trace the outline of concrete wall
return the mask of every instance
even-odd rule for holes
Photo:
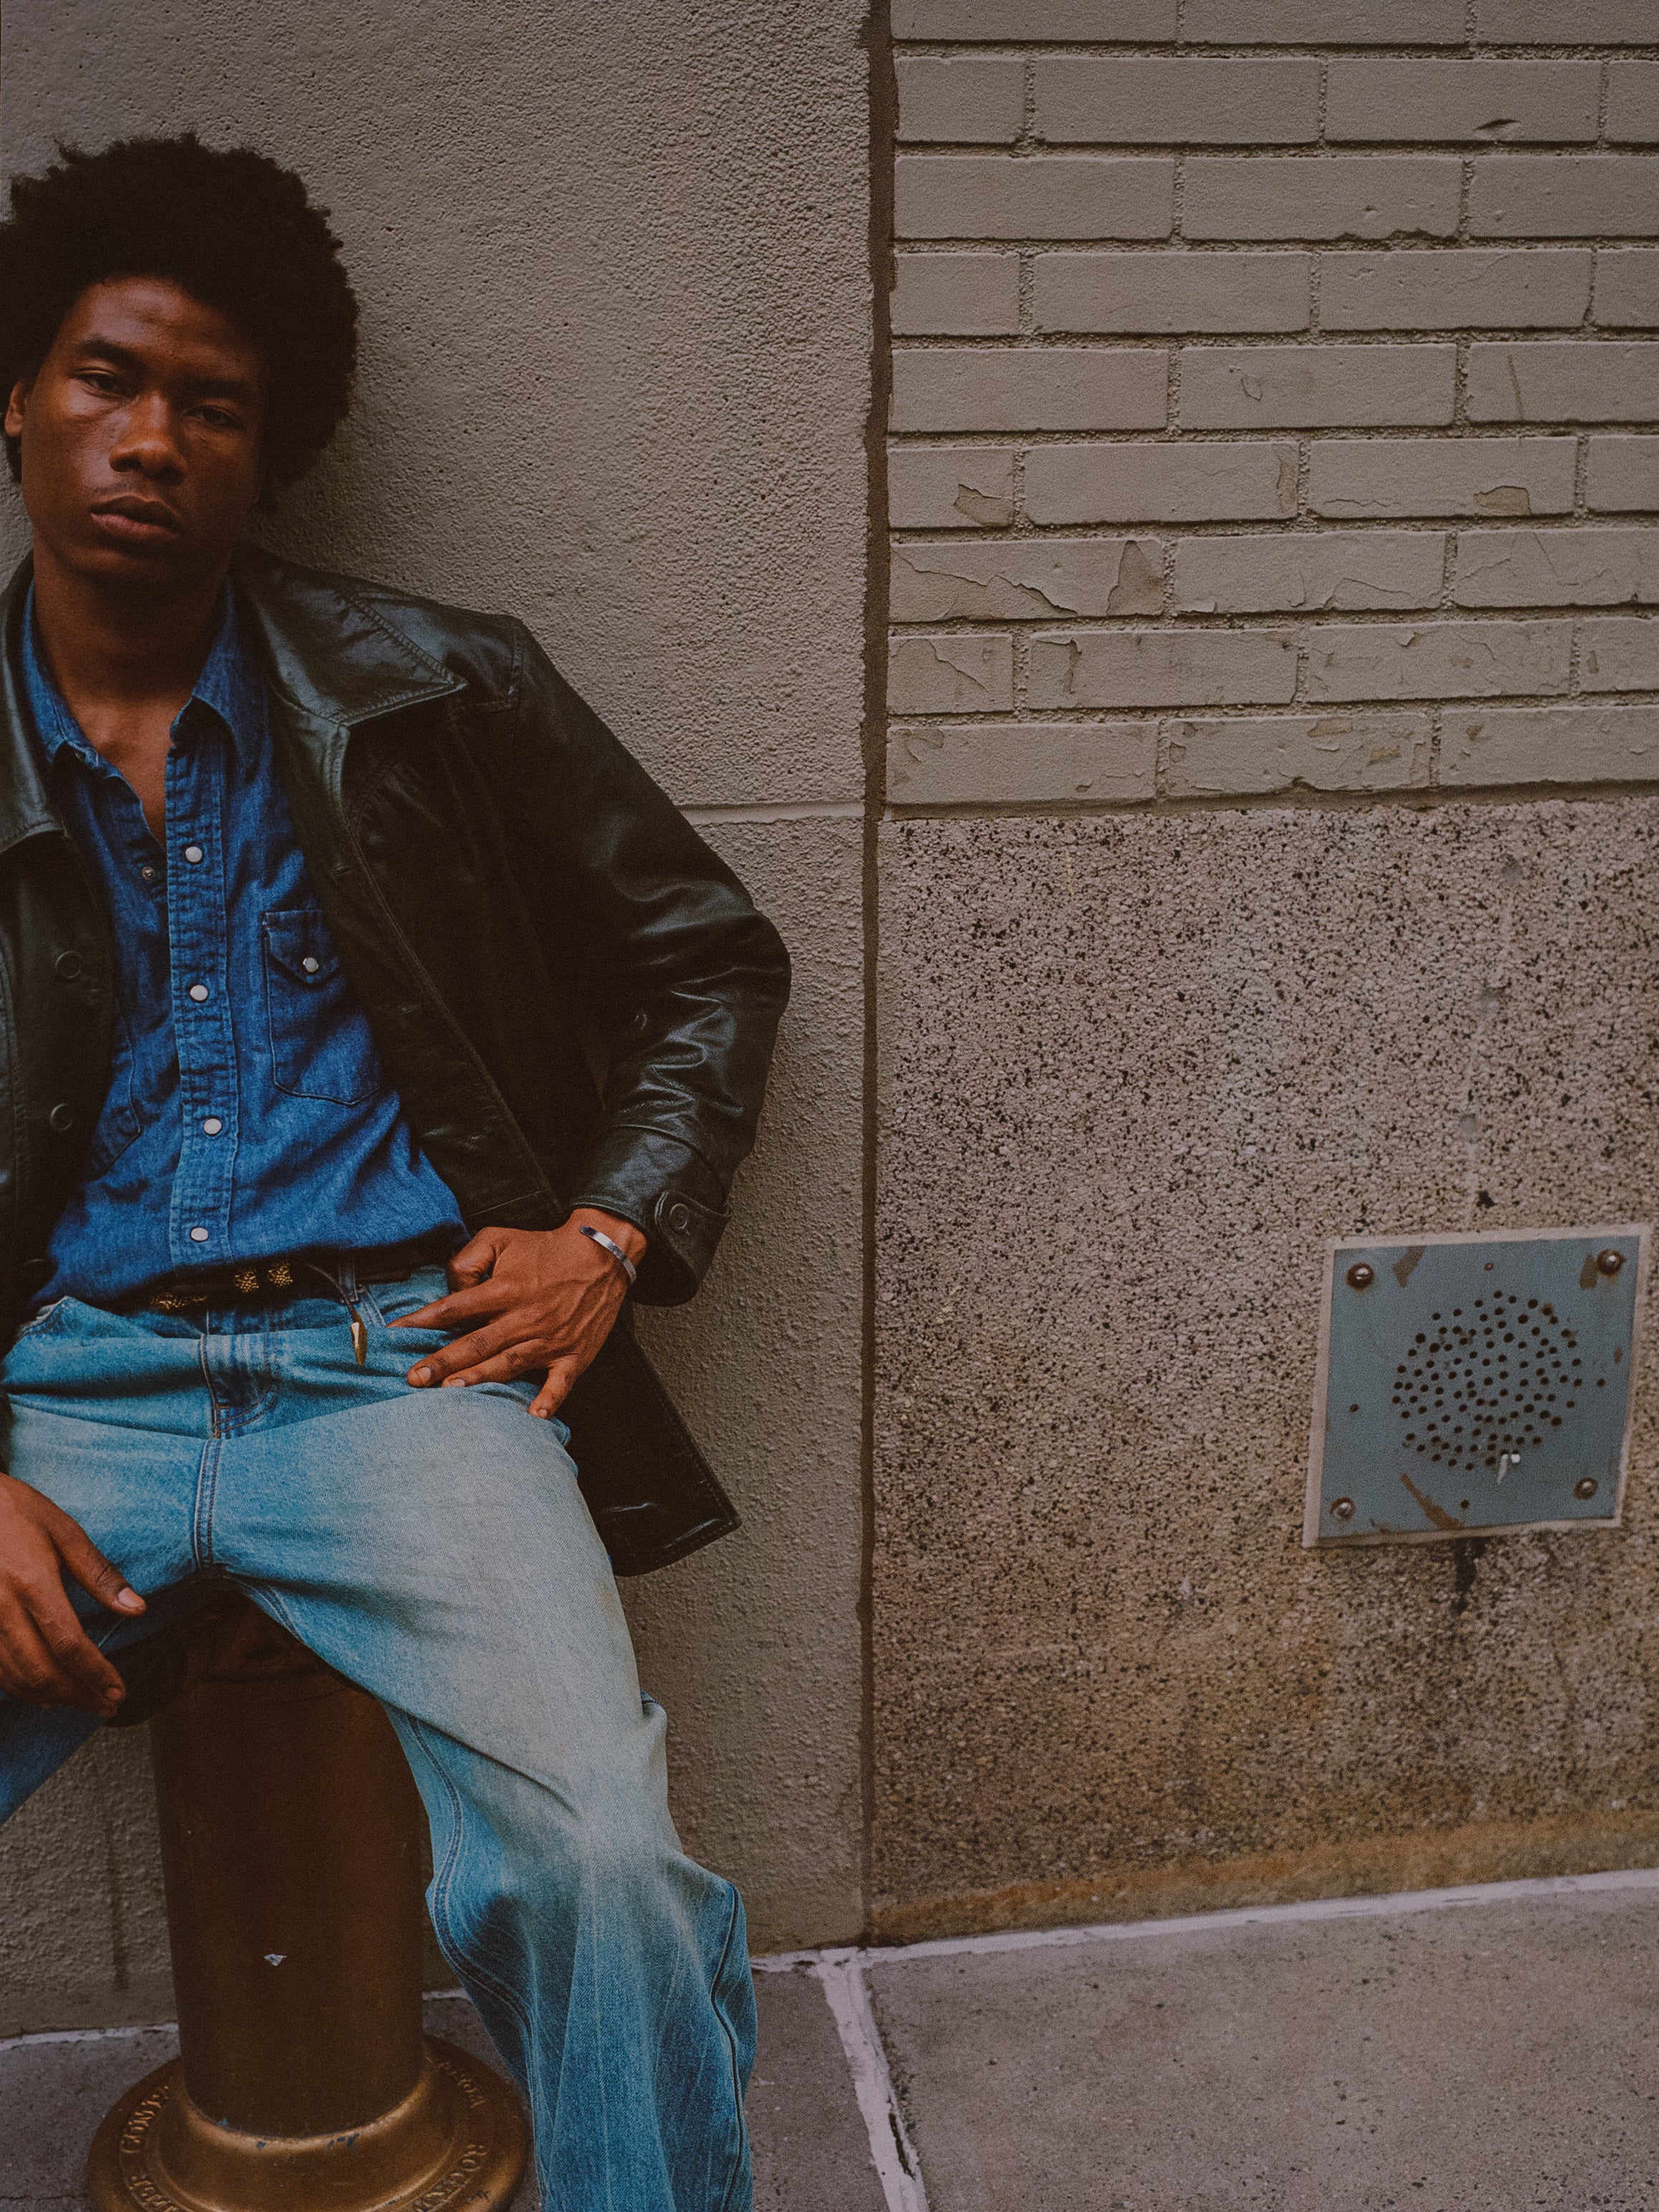
[[[340,446],[270,529],[280,549],[455,599],[520,611],[572,678],[738,866],[782,923],[799,967],[766,1138],[738,1190],[738,1221],[699,1305],[650,1324],[650,1335],[747,1518],[742,1535],[627,1595],[646,1676],[672,1710],[678,1809],[692,1846],[743,1881],[762,1946],[848,1937],[860,1923],[859,1375],[862,639],[869,320],[866,68],[856,0],[623,0],[617,6],[376,0],[346,11],[283,0],[185,0],[112,11],[95,0],[5,0],[0,143],[9,173],[37,166],[59,136],[93,145],[125,131],[197,127],[213,140],[246,139],[301,167],[333,211],[364,301],[364,379]],[[166,2000],[142,1741],[101,1743],[40,1795],[0,1840],[0,2028],[155,2012]],[[15,504],[0,501],[9,550],[22,543]]]
[[[886,1936],[1626,1862],[1659,1854],[1654,1385],[1642,1386],[1626,1530],[1328,1558],[1298,1549],[1322,1240],[1334,1234],[1650,1218],[1656,1206],[1654,782],[1659,764],[1659,21],[1640,0],[894,0],[901,132],[896,177],[891,726],[883,873],[873,1923]]]

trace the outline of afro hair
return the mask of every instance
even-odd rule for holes
[[[328,442],[348,408],[356,352],[357,307],[325,210],[311,204],[301,177],[250,148],[209,149],[192,133],[175,137],[134,137],[92,154],[63,146],[45,173],[13,181],[9,216],[0,226],[0,395],[33,377],[49,351],[65,316],[88,287],[127,275],[164,278],[231,319],[263,351],[270,374],[264,457],[272,483],[295,481]],[[20,441],[6,438],[13,477],[21,475]]]

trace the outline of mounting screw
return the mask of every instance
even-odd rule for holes
[[[1596,1479],[1586,1477],[1582,1479],[1575,1485],[1574,1494],[1577,1498],[1586,1500],[1593,1498],[1597,1492],[1599,1486]]]
[[[1343,1497],[1334,1500],[1328,1510],[1332,1516],[1340,1521],[1351,1520],[1355,1511],[1354,1502],[1350,1498]]]
[[[1375,1282],[1375,1271],[1369,1264],[1359,1261],[1348,1268],[1346,1278],[1348,1284],[1357,1291],[1365,1291]]]
[[[1624,1255],[1615,1248],[1607,1248],[1597,1255],[1595,1263],[1598,1272],[1605,1276],[1612,1277],[1620,1272],[1624,1263]]]

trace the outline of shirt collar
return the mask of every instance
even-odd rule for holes
[[[191,694],[173,725],[176,732],[197,704],[213,711],[228,731],[238,753],[246,758],[258,739],[262,695],[258,678],[244,645],[231,587],[226,584],[216,638]],[[88,767],[117,773],[87,740],[50,671],[39,636],[33,583],[25,610],[22,639],[22,672],[26,690],[48,760],[53,763],[66,746]]]

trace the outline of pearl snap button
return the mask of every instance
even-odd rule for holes
[[[191,1228],[188,1233],[191,1241],[200,1243],[208,1241],[210,1231],[204,1227],[198,1226]]]
[[[224,1125],[222,1120],[216,1116],[210,1116],[204,1120],[202,1126],[204,1132],[210,1136],[216,1136],[222,1131]]]
[[[201,983],[189,987],[188,995],[194,1001],[198,1003],[205,1001],[210,994],[208,988]]]
[[[319,970],[320,962],[314,956],[305,956],[301,963],[303,969],[307,975],[313,975]]]
[[[204,850],[198,846],[192,844],[184,848],[184,857],[190,864],[198,864],[204,859]]]

